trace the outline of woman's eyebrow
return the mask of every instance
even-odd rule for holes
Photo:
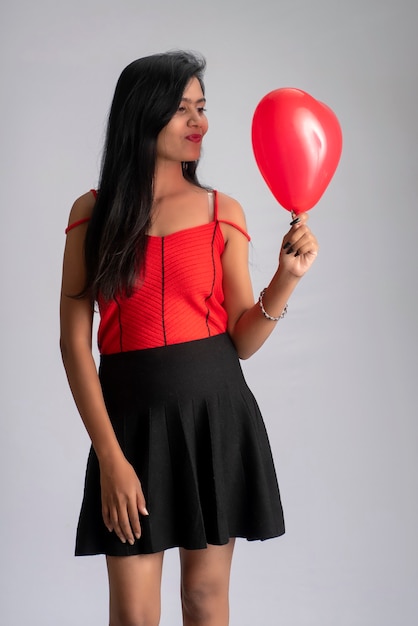
[[[195,101],[194,100],[194,104],[206,103],[206,98],[203,97],[199,99]],[[193,104],[193,100],[192,99],[183,97],[181,100],[182,101],[191,104]]]

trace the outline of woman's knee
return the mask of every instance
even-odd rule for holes
[[[182,605],[185,624],[215,624],[221,626],[228,623],[229,607],[229,583],[230,569],[235,540],[231,539],[229,543],[223,546],[208,545],[206,549],[193,551],[181,550],[182,580]]]
[[[205,623],[204,622],[209,620],[221,610],[226,610],[228,603],[228,593],[224,586],[220,585],[216,582],[207,581],[194,584],[183,584],[182,589],[182,602],[183,614],[193,621]]]

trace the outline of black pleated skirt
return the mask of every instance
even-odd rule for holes
[[[102,519],[99,466],[94,450],[90,450],[87,466],[84,493],[76,539],[76,555],[103,554],[118,556],[158,552],[176,546],[192,549],[203,549],[209,544],[224,545],[233,537],[241,537],[251,540],[263,540],[284,534],[283,511],[270,446],[262,417],[255,399],[245,382],[237,354],[228,334],[165,347],[101,356],[99,373],[106,404],[116,435],[127,459],[133,465],[142,484],[149,516],[141,518],[142,537],[132,545],[122,543],[114,533],[107,530]]]

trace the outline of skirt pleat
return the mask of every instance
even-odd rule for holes
[[[272,455],[264,423],[255,399],[245,381],[235,349],[227,334],[166,347],[102,356],[99,373],[108,412],[123,453],[136,470],[145,495],[149,516],[141,518],[142,536],[133,546],[121,542],[113,532],[109,534],[102,520],[99,465],[94,450],[90,450],[86,473],[84,492],[76,539],[76,555],[101,553],[116,556],[151,553],[178,546],[188,549],[203,549],[209,544],[224,545],[233,537],[241,537],[251,540],[263,540],[284,534],[283,510]]]

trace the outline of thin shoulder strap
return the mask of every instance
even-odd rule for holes
[[[208,193],[209,216],[209,222],[213,222],[212,221],[216,222],[217,220],[217,211],[216,192],[213,190],[209,190]]]
[[[231,221],[218,218],[218,200],[217,191],[215,190],[211,193],[213,193],[214,199],[214,218],[215,222],[229,225],[233,227],[240,232],[246,237],[248,241],[252,241],[250,236],[242,227],[235,223]]]
[[[85,223],[89,222],[90,218],[91,217],[87,217],[76,221],[67,226],[67,227],[64,232],[65,232],[66,235],[72,230],[77,227]]]

